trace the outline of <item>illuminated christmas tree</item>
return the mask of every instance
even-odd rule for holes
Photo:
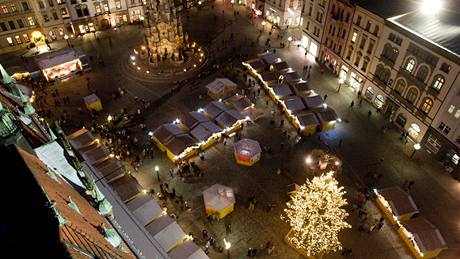
[[[291,230],[286,238],[292,246],[308,256],[315,256],[320,257],[329,252],[333,252],[341,249],[341,243],[338,238],[339,232],[343,229],[352,227],[344,219],[349,215],[342,207],[348,203],[343,196],[346,192],[338,184],[337,180],[333,178],[333,172],[330,173],[313,178],[311,181],[307,179],[306,183],[298,190],[292,194],[291,201],[287,202],[287,207],[284,211],[286,215],[282,215],[282,219],[286,220],[291,226]]]

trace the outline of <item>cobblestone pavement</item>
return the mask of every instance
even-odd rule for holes
[[[178,221],[187,233],[192,232],[197,239],[198,244],[202,245],[201,232],[204,228],[222,244],[224,236],[232,243],[231,258],[244,258],[248,247],[257,247],[272,239],[277,247],[273,258],[300,258],[296,252],[284,244],[282,240],[288,229],[288,225],[280,220],[280,214],[288,197],[287,193],[293,183],[303,183],[308,176],[305,172],[304,158],[313,148],[322,148],[334,152],[342,159],[344,168],[338,178],[340,183],[345,186],[349,200],[353,200],[356,182],[362,182],[366,174],[383,157],[385,162],[376,169],[384,175],[377,187],[400,185],[406,180],[414,180],[415,184],[411,193],[422,214],[435,224],[444,236],[450,248],[458,249],[460,233],[460,211],[459,207],[460,184],[444,173],[442,167],[423,151],[418,151],[413,160],[409,159],[412,149],[398,140],[399,132],[392,129],[384,134],[380,129],[384,122],[380,114],[376,114],[374,109],[364,102],[361,107],[355,106],[354,111],[348,108],[352,100],[358,103],[356,94],[345,86],[337,93],[338,79],[330,73],[319,74],[320,67],[312,57],[304,58],[304,51],[293,44],[288,48],[277,48],[277,52],[300,72],[306,63],[314,67],[308,84],[321,95],[328,94],[327,103],[335,108],[343,121],[335,130],[322,133],[321,142],[314,136],[296,145],[284,137],[277,118],[275,127],[269,123],[269,111],[275,109],[271,100],[266,107],[267,97],[263,94],[256,99],[256,107],[265,112],[265,116],[254,124],[245,126],[243,136],[257,140],[264,146],[272,146],[273,153],[263,155],[261,161],[251,167],[238,166],[233,159],[232,141],[217,144],[205,153],[205,161],[196,161],[206,172],[202,179],[186,183],[168,173],[173,166],[163,153],[156,152],[153,159],[146,159],[139,172],[133,173],[144,188],[159,190],[157,178],[153,171],[155,165],[160,166],[160,179],[169,184],[191,204],[191,211],[181,211],[175,203],[168,201],[169,211],[178,215]],[[46,90],[59,89],[61,96],[69,96],[72,102],[67,106],[50,107],[56,119],[65,109],[71,118],[71,123],[66,127],[72,130],[89,123],[89,114],[77,112],[78,107],[83,107],[82,97],[95,90],[102,99],[104,107],[103,118],[109,113],[115,114],[123,107],[133,111],[139,106],[134,100],[134,95],[153,102],[171,91],[172,84],[164,80],[144,80],[126,70],[123,63],[127,58],[128,51],[141,42],[142,36],[137,26],[127,26],[118,31],[99,32],[97,41],[92,34],[72,40],[72,44],[94,57],[100,56],[105,60],[105,66],[93,64],[93,71],[81,77],[74,78]],[[228,2],[222,16],[222,2],[215,2],[214,8],[206,6],[200,9],[192,9],[185,25],[191,39],[206,45],[210,62],[219,62],[222,69],[206,78],[194,81],[195,85],[187,86],[160,104],[152,107],[145,115],[147,127],[153,129],[165,122],[169,122],[184,113],[202,107],[211,100],[206,97],[199,99],[199,95],[206,96],[204,86],[214,78],[225,75],[222,68],[229,65],[226,61],[236,53],[253,55],[263,50],[263,45],[269,35],[264,31],[259,37],[260,21],[252,25],[245,16],[249,13],[242,7],[234,6],[233,11],[239,11],[240,15],[235,17]],[[369,234],[358,231],[359,218],[348,206],[350,214],[348,221],[353,225],[352,229],[343,231],[341,238],[344,246],[353,250],[352,258],[411,258],[410,253],[397,234],[394,228],[387,222],[381,231]],[[235,190],[237,203],[234,211],[221,222],[208,222],[205,216],[201,192],[214,183],[220,183],[231,187]],[[252,213],[245,208],[247,199],[254,194],[260,202]],[[8,67],[21,62],[13,55],[1,55],[0,59]],[[118,87],[126,87],[127,95],[113,101],[111,95]],[[367,203],[371,218],[378,218],[382,215],[373,204]],[[228,255],[211,250],[210,258],[223,258]],[[273,46],[278,46],[276,30],[271,36]],[[136,129],[134,133],[146,140],[146,133]],[[225,223],[232,225],[231,233],[225,233]],[[276,204],[270,213],[266,209],[266,204]],[[338,253],[325,256],[325,258],[340,258]],[[241,77],[232,77],[243,87]],[[109,48],[108,37],[113,39],[113,47]],[[52,43],[57,49],[66,43]],[[90,90],[86,85],[86,76],[90,78]],[[343,145],[339,148],[337,142],[343,138]],[[369,109],[374,114],[370,117],[366,117]],[[280,175],[275,174],[278,168],[282,169]],[[285,143],[284,149],[279,148],[281,142]],[[234,39],[230,40],[230,33],[234,33]],[[211,20],[215,26],[208,26]]]

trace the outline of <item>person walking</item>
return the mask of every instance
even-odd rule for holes
[[[324,102],[325,102],[328,96],[326,93],[324,96]]]
[[[354,101],[351,101],[350,105],[350,109],[353,109],[354,105]]]
[[[206,229],[203,229],[202,231],[202,235],[204,240],[208,240],[208,233]]]
[[[368,117],[369,119],[372,114],[371,110],[369,110],[368,113]]]

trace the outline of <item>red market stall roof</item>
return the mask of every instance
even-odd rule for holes
[[[186,132],[176,124],[174,123],[170,123],[168,124],[164,124],[159,127],[154,131],[153,136],[159,141],[163,144],[167,142],[172,138],[177,135],[183,134]]]
[[[286,96],[293,95],[293,93],[290,88],[287,84],[283,84],[279,85],[276,85],[272,87],[272,89],[275,95],[279,98],[285,97]]]
[[[332,108],[328,107],[326,108],[321,108],[313,110],[321,124],[331,122],[337,120],[338,117],[336,113]]]
[[[307,108],[312,109],[317,108],[323,105],[324,101],[322,97],[321,96],[317,94],[312,93],[306,96],[303,96],[303,100]]]
[[[257,71],[263,71],[261,70],[265,69],[266,65],[262,60],[258,59],[254,59],[244,62],[247,64],[254,70]]]
[[[320,124],[318,119],[314,113],[314,112],[307,110],[302,110],[304,111],[295,112],[294,114],[297,118],[300,124],[300,126],[304,127],[313,126],[313,125],[317,126]]]
[[[422,253],[424,253],[435,250],[447,248],[446,242],[438,229],[431,223],[423,217],[419,215],[419,217],[414,218],[400,223],[406,230],[412,234],[417,245]]]
[[[264,53],[258,54],[258,57],[267,65],[271,65],[282,61],[280,57],[275,53],[271,52],[266,52]]]
[[[232,109],[223,103],[224,102],[218,101],[213,101],[206,106],[204,110],[207,114],[213,118],[215,118],[223,112],[228,110],[230,109]]]
[[[181,154],[186,149],[195,145],[196,141],[188,134],[181,134],[183,135],[178,135],[173,137],[170,141],[165,144],[166,148],[173,154],[177,156]]]
[[[135,197],[140,193],[142,189],[138,182],[135,178],[131,176],[126,175],[110,183],[109,184],[118,195],[122,201],[126,203]]]
[[[302,100],[300,97],[296,96],[287,96],[287,97],[283,99],[283,101],[286,107],[286,109],[292,112],[297,111],[304,110],[306,107],[302,101]]]
[[[393,215],[398,216],[419,212],[419,211],[412,198],[408,193],[404,191],[399,187],[391,187],[389,188],[381,189],[376,191],[387,201],[391,208]]]
[[[200,123],[205,122],[209,122],[210,120],[201,112],[196,111],[192,111],[185,114],[181,120],[182,123],[190,130],[197,126]]]
[[[235,110],[233,109],[226,111],[219,115],[215,120],[225,128],[228,128],[233,126],[237,121],[242,120],[244,119],[242,115]]]

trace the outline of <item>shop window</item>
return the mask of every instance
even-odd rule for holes
[[[372,88],[372,87],[369,86],[366,90],[365,93],[365,97],[370,100],[372,100],[373,96],[374,96],[374,92]]]
[[[410,88],[407,94],[406,99],[409,102],[414,105],[416,103],[418,95],[418,92],[415,87],[411,87],[413,88]]]
[[[427,138],[425,147],[426,147],[432,152],[435,154],[437,154],[442,146],[442,142],[434,135],[433,134],[429,134],[428,138]]]
[[[452,114],[454,111],[456,107],[454,105],[450,105],[449,110],[448,108],[448,113]]]
[[[415,60],[411,58],[409,59],[408,59],[407,63],[406,61],[405,69],[407,72],[412,73],[413,70],[415,66]]]
[[[432,87],[436,90],[439,91],[440,91],[445,81],[445,80],[441,75],[437,75]]]
[[[418,138],[420,131],[420,127],[416,124],[411,124],[411,125],[408,130],[408,133],[411,138],[415,140],[416,139]]]
[[[406,85],[404,81],[404,80],[401,79],[397,81],[395,88],[395,92],[400,95],[402,96],[404,92]]]
[[[30,26],[34,26],[35,25],[35,21],[34,21],[33,17],[28,17],[27,19]]]
[[[9,13],[9,9],[8,9],[7,5],[2,5],[1,7],[2,13],[7,14]]]
[[[377,108],[382,108],[384,104],[384,100],[385,100],[383,96],[381,95],[377,95],[375,100],[374,102]]]
[[[356,31],[354,31],[353,34],[351,41],[353,43],[355,43],[358,35],[358,32]]]
[[[24,34],[22,35],[25,42],[30,42],[30,39],[27,34]]]
[[[425,98],[422,105],[421,110],[426,114],[428,114],[430,111],[433,105],[433,101],[429,98]]]
[[[396,118],[395,123],[401,127],[404,128],[407,120],[403,114],[399,114]]]

